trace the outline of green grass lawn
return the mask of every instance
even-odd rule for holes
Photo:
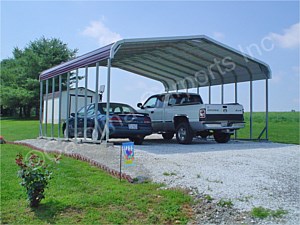
[[[269,140],[273,142],[283,143],[296,144],[300,145],[299,124],[299,112],[269,112]],[[254,112],[253,115],[253,138],[258,138],[258,137],[265,126],[265,113],[259,112]],[[249,138],[249,132],[250,128],[249,121],[250,114],[245,112],[245,117],[246,127],[238,131],[238,138]],[[265,134],[261,137],[265,139]]]
[[[29,208],[24,188],[19,185],[20,179],[16,177],[18,168],[14,161],[17,153],[27,154],[31,149],[21,146],[7,144],[1,146],[1,224],[112,224],[164,224],[187,223],[192,214],[190,206],[191,202],[191,197],[179,190],[164,190],[158,189],[161,185],[151,184],[131,184],[125,181],[121,182],[117,179],[108,175],[99,169],[92,166],[87,163],[63,157],[54,172],[54,178],[50,181],[50,185],[45,193],[46,197],[41,203],[40,207],[33,210]]]
[[[6,139],[4,140],[12,141],[37,138],[39,135],[39,120],[19,119],[3,118],[5,119],[1,119],[1,128],[0,135],[1,135]],[[54,132],[54,137],[58,137],[58,125],[54,123],[53,134]],[[51,137],[51,124],[47,124],[47,136]],[[45,125],[43,125],[43,134],[45,131]],[[63,137],[62,130],[61,132],[61,137]]]

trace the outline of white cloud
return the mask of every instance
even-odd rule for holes
[[[105,25],[102,21],[93,21],[91,22],[90,22],[89,26],[86,27],[82,33],[84,35],[96,39],[99,45],[100,46],[104,46],[110,44],[119,40],[122,39],[121,35],[117,33],[112,31],[107,27]]]
[[[284,30],[283,34],[271,33],[268,36],[268,37],[281,47],[284,48],[296,48],[300,46],[300,41],[299,37],[300,29],[300,23],[297,23]]]
[[[225,37],[224,33],[220,32],[216,32],[218,31],[214,32],[213,33],[213,38],[218,39],[224,39]]]

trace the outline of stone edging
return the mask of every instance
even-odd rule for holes
[[[95,166],[96,167],[105,171],[112,176],[119,178],[120,176],[120,172],[110,168],[94,160],[80,154],[76,153],[66,153],[55,150],[47,150],[47,151],[41,148],[39,148],[30,144],[25,143],[11,142],[5,142],[8,144],[18,145],[25,146],[38,151],[43,152],[48,152],[60,155],[61,154],[67,157],[82,161],[87,162],[91,165]],[[130,183],[133,183],[133,178],[125,173],[122,173],[121,175],[122,179],[126,180]]]

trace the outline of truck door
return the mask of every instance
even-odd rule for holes
[[[164,127],[163,114],[164,110],[163,106],[164,102],[164,95],[155,95],[157,96],[153,96],[148,99],[143,106],[142,109],[143,112],[148,113],[152,121],[152,125],[154,133],[155,132],[162,131]]]

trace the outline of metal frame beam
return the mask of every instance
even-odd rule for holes
[[[99,62],[97,62],[96,65],[96,74],[95,91],[95,101],[94,116],[95,114],[94,123],[94,132],[98,132],[97,135],[98,133],[97,137],[98,137],[100,128],[99,129],[98,118],[98,106],[99,98],[98,100],[99,93],[98,95],[99,89],[98,90],[99,84],[99,73],[100,75],[99,66]],[[93,140],[96,141],[98,140]],[[101,142],[101,139],[100,140]]]
[[[78,81],[79,69],[76,69],[76,73],[75,88],[75,111],[74,109],[75,117],[75,131],[74,133],[76,143],[78,140],[78,116],[77,112],[78,108]]]
[[[68,141],[69,139],[69,124],[70,110],[70,106],[69,108],[70,102],[70,73],[71,72],[67,73],[67,100],[66,109],[67,107],[66,114],[66,124],[65,133],[66,135],[65,137]]]
[[[40,102],[39,117],[39,136],[42,137],[43,137],[43,129],[42,125],[43,123],[43,81],[40,81]]]
[[[85,86],[84,101],[84,141],[86,141],[87,135],[87,95],[88,79],[88,66],[86,66],[85,69]]]
[[[61,136],[61,113],[62,97],[62,75],[59,75],[59,98],[58,102],[59,100],[58,105],[58,137],[60,140]]]
[[[49,84],[49,80],[46,80],[46,92],[45,96],[46,94],[45,103],[45,135],[47,138],[47,131],[48,115],[48,98]]]
[[[254,81],[250,80],[250,139],[254,138],[253,137],[253,82]]]
[[[106,145],[109,141],[109,137],[110,133],[109,128],[109,117],[110,101],[110,84],[111,68],[111,58],[108,58],[107,63],[107,95],[106,110],[107,108],[106,113],[106,122],[105,126],[106,130],[105,128],[106,138]]]
[[[266,96],[266,112],[265,125],[266,129],[265,133],[266,131],[265,136],[266,140],[270,139],[269,138],[269,134],[268,132],[269,124],[268,116],[269,110],[269,102],[268,97],[269,99],[268,93],[269,89],[268,91],[268,79],[267,77],[265,82]]]
[[[51,137],[53,140],[54,136],[54,104],[55,98],[54,100],[55,95],[54,97],[55,93],[55,77],[53,77],[52,80],[52,108],[51,123]]]

